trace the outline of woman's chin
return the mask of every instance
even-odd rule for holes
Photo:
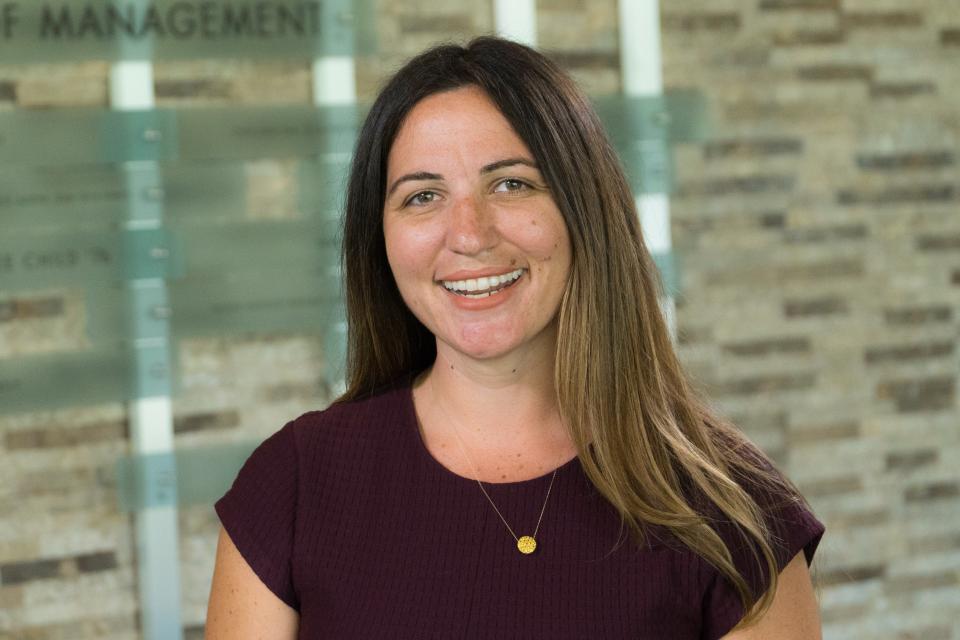
[[[482,332],[461,334],[458,339],[447,341],[438,338],[438,348],[457,354],[457,357],[465,357],[473,360],[490,362],[499,359],[503,359],[548,349],[552,351],[555,347],[555,337],[551,332],[541,331],[532,337],[514,332],[502,331],[497,338],[491,338],[492,332]]]
[[[449,352],[452,356],[456,353],[456,357],[465,357],[475,360],[490,360],[506,356],[512,352],[523,347],[523,341],[515,339],[491,339],[490,334],[479,333],[475,335],[461,335],[456,339],[446,340],[438,335],[438,349]]]
[[[471,344],[455,344],[450,346],[460,355],[474,360],[483,361],[494,360],[508,355],[516,349],[516,345],[476,344]]]

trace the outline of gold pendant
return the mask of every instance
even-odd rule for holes
[[[534,538],[530,536],[523,536],[517,540],[517,546],[520,552],[524,554],[529,554],[533,553],[536,548],[537,544]]]

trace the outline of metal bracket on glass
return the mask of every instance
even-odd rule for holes
[[[161,109],[134,111],[109,111],[101,120],[101,128],[98,138],[100,142],[102,158],[108,162],[156,161],[176,159],[178,155],[178,137],[176,112]]]
[[[179,277],[183,274],[183,258],[179,248],[176,236],[167,228],[128,228],[124,236],[123,271],[127,280],[154,278],[171,279]]]

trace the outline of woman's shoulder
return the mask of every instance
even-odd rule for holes
[[[730,466],[730,477],[755,504],[779,572],[798,553],[802,551],[809,566],[825,532],[825,527],[798,488],[776,462],[743,434],[728,430],[715,435],[717,445],[726,449],[724,457]],[[753,588],[762,587],[768,580],[758,562],[756,542],[727,514],[718,509],[715,504],[708,504],[701,512],[729,550],[734,563]]]

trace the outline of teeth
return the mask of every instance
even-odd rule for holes
[[[468,292],[474,292],[483,291],[483,293],[472,295],[468,295],[465,297],[476,298],[486,297],[497,292],[501,289],[490,291],[486,290],[513,282],[523,274],[522,268],[509,273],[496,276],[491,276],[474,279],[454,281],[442,281],[443,286],[449,290],[462,295]]]

